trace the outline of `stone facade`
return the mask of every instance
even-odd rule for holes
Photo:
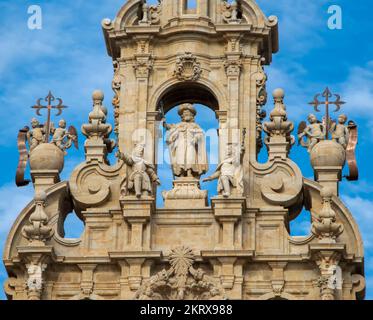
[[[53,144],[32,150],[32,158],[46,161],[41,169],[38,160],[31,164],[31,173],[35,189],[35,199],[20,213],[9,234],[3,258],[9,277],[5,284],[5,291],[9,299],[288,299],[363,299],[365,292],[363,244],[357,225],[352,215],[338,197],[338,186],[346,157],[344,149],[335,141],[320,141],[310,152],[315,174],[315,181],[304,178],[299,168],[288,156],[295,139],[291,134],[295,125],[289,120],[284,101],[284,90],[278,89],[273,93],[274,107],[266,123],[261,123],[266,116],[262,109],[267,102],[265,65],[271,64],[272,55],[278,51],[278,22],[275,16],[266,18],[254,0],[226,2],[219,0],[198,0],[196,9],[188,9],[186,0],[161,0],[158,6],[151,6],[140,0],[128,0],[113,21],[105,19],[102,24],[108,52],[114,62],[113,101],[114,129],[106,121],[108,111],[103,105],[104,95],[98,91],[93,94],[93,108],[82,131],[87,138],[85,142],[86,161],[73,170],[69,181],[58,182],[63,160]],[[215,111],[219,124],[219,161],[225,160],[227,145],[241,147],[239,188],[231,181],[233,190],[212,198],[210,207],[206,203],[206,196],[199,188],[199,177],[175,179],[174,188],[165,195],[166,207],[157,209],[155,196],[157,176],[150,169],[156,163],[158,134],[162,113],[185,103],[201,103]],[[289,235],[289,223],[305,208],[311,212],[313,224],[310,236],[294,237]],[[64,238],[63,222],[72,211],[86,224],[80,240]],[[132,153],[136,144],[146,146],[136,159],[145,166],[135,172],[136,161],[119,153],[117,163],[110,166],[107,156],[117,146],[120,152]],[[130,181],[144,181],[148,175],[146,193],[134,194],[128,186]],[[257,154],[264,144],[268,151],[268,163],[257,163]],[[117,141],[109,139],[113,130]]]

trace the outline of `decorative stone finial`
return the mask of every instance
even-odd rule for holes
[[[335,211],[331,208],[332,197],[334,194],[333,188],[325,187],[321,190],[320,194],[322,198],[322,202],[323,206],[315,221],[312,223],[312,227],[311,232],[319,238],[319,242],[324,243],[335,243],[338,236],[342,233],[344,229],[342,224],[336,222],[336,215]]]
[[[46,196],[45,192],[41,192],[36,194],[34,199],[35,203],[35,211],[31,215],[29,219],[30,225],[24,227],[22,231],[23,236],[29,240],[31,245],[37,244],[38,245],[43,244],[53,236],[53,232],[52,227],[48,226],[48,217],[45,212],[44,208],[46,204]]]
[[[93,111],[89,115],[89,123],[82,126],[82,133],[88,138],[85,143],[86,155],[87,162],[95,159],[101,162],[106,161],[106,156],[108,152],[112,152],[115,146],[115,141],[109,139],[109,135],[111,134],[112,130],[112,126],[106,123],[107,109],[103,104],[104,97],[104,93],[99,90],[95,90],[92,95],[93,103]]]
[[[283,100],[284,100],[285,94],[283,89],[280,88],[273,91],[274,104],[274,108],[270,114],[270,122],[265,122],[263,125],[263,129],[268,135],[265,140],[265,144],[267,145],[270,161],[276,157],[286,158],[292,145],[294,144],[294,137],[290,135],[294,128],[293,123],[287,120],[286,107]]]
[[[104,95],[103,91],[99,90],[95,90],[92,94],[92,98],[95,104],[96,103],[102,103],[104,99]]]

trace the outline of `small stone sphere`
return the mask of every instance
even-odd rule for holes
[[[92,95],[92,99],[95,100],[103,101],[104,99],[104,95],[103,91],[99,90],[95,90]]]
[[[283,98],[285,97],[285,93],[283,89],[282,88],[278,88],[274,90],[273,93],[273,97],[276,99]]]
[[[338,143],[331,140],[324,140],[315,145],[311,151],[310,155],[311,159],[311,163],[312,167],[333,167],[333,166],[337,167],[341,167],[344,165],[346,158],[346,153],[344,148]]]
[[[30,170],[58,170],[59,174],[61,172],[64,166],[64,152],[54,144],[47,143],[43,143],[38,146],[31,152],[30,157]]]

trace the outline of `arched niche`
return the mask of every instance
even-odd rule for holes
[[[215,116],[212,108],[197,102],[196,101],[195,106],[197,113],[195,121],[201,128],[205,134],[206,148],[208,156],[209,170],[202,178],[212,175],[215,171],[218,164],[219,156],[219,138],[218,133],[219,123]],[[157,159],[156,163],[158,175],[161,181],[161,185],[157,187],[157,208],[164,208],[164,202],[162,196],[162,192],[171,190],[173,186],[172,182],[174,179],[171,166],[168,146],[166,142],[167,132],[163,127],[163,123],[159,123],[159,132],[164,133],[159,138],[156,145],[157,151]],[[180,117],[178,114],[178,104],[165,112],[165,116],[167,124],[174,124],[180,122]],[[201,190],[208,190],[209,198],[217,195],[217,180],[207,183],[201,183]]]
[[[166,113],[175,107],[184,103],[201,104],[211,109],[215,114],[218,120],[219,138],[219,157],[224,151],[223,145],[228,134],[222,133],[224,129],[228,128],[228,114],[226,110],[227,102],[225,94],[214,84],[207,79],[201,78],[197,81],[181,81],[174,79],[170,79],[164,82],[157,87],[150,96],[148,108],[147,130],[150,134],[149,137],[155,137],[151,145],[155,148],[150,151],[152,155],[148,154],[148,158],[156,162],[158,154],[159,130],[159,123],[156,119],[160,120],[161,105],[163,108],[163,112]]]
[[[218,111],[220,109],[219,99],[211,87],[201,83],[185,81],[171,84],[165,84],[159,89],[163,91],[158,96],[156,103],[156,108],[160,108],[161,104],[163,104],[164,110],[166,113],[174,107],[183,103],[187,103],[200,104],[207,106],[214,111]]]

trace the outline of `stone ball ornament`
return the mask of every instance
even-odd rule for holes
[[[285,97],[285,94],[284,89],[280,88],[278,88],[274,90],[273,93],[272,92],[274,98],[280,99]]]
[[[57,170],[60,174],[64,166],[64,152],[54,144],[47,143],[43,143],[36,147],[30,154],[30,166],[31,170]]]
[[[103,91],[99,90],[95,90],[92,94],[92,99],[95,100],[103,101],[104,99],[104,95]]]
[[[339,144],[331,140],[323,140],[316,144],[314,148],[313,147],[310,153],[312,168],[319,167],[343,167],[345,163],[346,157],[346,152],[344,148]]]

